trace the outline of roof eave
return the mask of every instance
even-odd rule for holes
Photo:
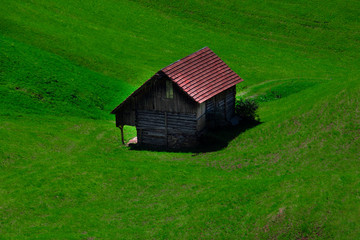
[[[151,81],[154,77],[158,75],[160,71],[159,71],[156,73],[150,78],[146,81],[138,88],[132,93],[121,103],[110,112],[110,114],[116,114],[120,109],[130,98],[134,96],[139,92],[140,92],[145,85]]]

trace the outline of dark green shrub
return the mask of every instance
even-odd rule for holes
[[[259,106],[257,102],[255,100],[249,99],[236,99],[235,104],[235,114],[241,118],[242,120],[255,121],[260,121],[260,119],[257,113],[257,110]]]

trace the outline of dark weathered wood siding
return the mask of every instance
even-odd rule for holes
[[[235,108],[235,100],[236,90],[235,86],[227,90],[226,97],[226,120],[229,121],[230,121],[234,114]]]
[[[127,108],[122,111],[116,114],[116,126],[119,127],[120,125],[124,125],[135,126],[135,110],[132,110],[131,108]]]
[[[178,87],[166,77],[162,77],[164,78],[157,79],[149,86],[143,92],[136,100],[136,110],[146,110],[159,111],[179,113],[196,113],[197,107],[197,103],[184,93],[183,93],[179,87]],[[170,82],[173,87],[173,98],[166,98],[166,81]]]
[[[136,124],[138,135],[138,144],[154,145],[174,147],[187,146],[191,146],[196,143],[197,135],[197,121],[196,114],[188,113],[175,113],[155,111],[145,110],[137,110],[136,119],[137,119]]]
[[[116,113],[116,120],[117,126],[122,125],[127,125],[136,126],[136,110],[146,110],[163,112],[184,113],[191,113],[196,114],[198,104],[188,96],[177,86],[169,79],[165,76],[155,75],[151,80],[144,84],[141,90],[135,95],[126,100],[126,104]],[[166,98],[166,82],[170,82],[173,87],[173,98]]]
[[[197,110],[197,131],[199,132],[203,131],[206,127],[206,103],[204,102],[200,104],[199,103]]]
[[[116,114],[116,126],[125,125],[137,126],[138,144],[159,146],[178,147],[191,147],[197,144],[200,135],[205,131],[208,126],[221,126],[226,124],[232,116],[234,111],[235,97],[235,86],[200,104],[196,102],[192,99],[167,77],[157,74],[142,86],[140,91],[130,97]],[[172,86],[173,91],[169,95],[169,86]]]
[[[210,99],[206,101],[206,118],[208,126],[211,127],[223,126],[227,124],[230,120],[234,113],[235,103],[235,95],[236,91],[235,87],[232,87],[228,89]]]
[[[141,91],[126,101],[126,105],[124,105],[117,115],[117,125],[123,124],[136,126],[138,135],[138,144],[165,146],[173,147],[190,146],[195,145],[198,135],[197,124],[198,104],[187,95],[176,85],[169,79],[166,76],[156,75],[143,86]],[[172,88],[172,94],[169,94],[169,87]]]

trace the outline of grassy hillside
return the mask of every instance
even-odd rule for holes
[[[80,116],[88,118],[105,118],[104,111],[110,111],[118,102],[116,97],[124,98],[134,90],[129,84],[97,73],[76,65],[58,56],[30,46],[4,36],[0,36],[0,62],[1,80],[0,84],[2,96],[5,96],[0,103],[2,114],[6,115],[11,114],[42,114],[64,116]]]
[[[3,0],[0,11],[7,14],[1,15],[1,29],[6,35],[62,56],[76,63],[96,71],[136,85],[140,84],[157,70],[207,45],[221,56],[231,67],[245,79],[251,82],[256,82],[268,79],[296,77],[329,77],[338,72],[332,71],[333,63],[339,66],[346,67],[356,59],[358,64],[359,24],[357,20],[359,7],[357,2],[332,1],[325,3],[321,1],[310,3],[303,2],[293,3],[272,2],[264,3],[260,2],[212,1],[187,1],[183,2],[153,1],[87,1],[87,4],[64,1],[49,2],[40,0],[32,2]]]
[[[355,1],[270,2],[204,1],[167,2],[163,1],[89,1],[76,3],[65,1],[4,1],[0,5],[0,110],[0,239],[46,238],[57,239],[120,239],[147,238],[265,239],[360,239],[360,178],[359,39],[359,3]],[[212,134],[223,148],[208,149],[204,152],[164,152],[132,150],[120,144],[120,134],[109,111],[156,71],[203,46],[209,46],[246,81],[238,85],[238,96],[259,100],[262,123],[243,132],[241,128],[224,130]],[[128,127],[125,131],[127,140],[135,135],[135,129]]]

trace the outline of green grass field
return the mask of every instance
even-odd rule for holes
[[[126,1],[37,1],[3,0],[0,7],[0,239],[360,239],[360,3],[356,1],[210,1]],[[212,134],[219,142],[219,146],[205,151],[173,152],[134,150],[120,144],[120,131],[115,128],[114,116],[108,113],[158,70],[207,45],[246,81],[237,85],[237,97],[252,98],[259,102],[260,124],[244,131],[227,129]],[[134,127],[125,127],[126,141],[136,135]]]

